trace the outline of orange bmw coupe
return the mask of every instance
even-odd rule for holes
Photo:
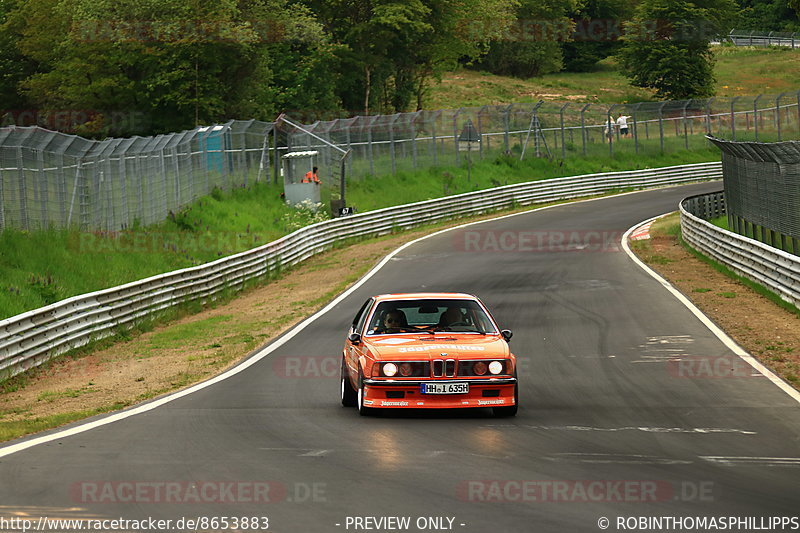
[[[366,301],[355,316],[344,346],[341,368],[341,401],[344,406],[356,406],[361,415],[373,414],[376,410],[391,408],[415,409],[492,408],[495,416],[515,416],[518,409],[518,388],[516,360],[508,345],[512,335],[508,330],[500,330],[489,312],[480,300],[473,295],[452,293],[407,293],[375,296]]]

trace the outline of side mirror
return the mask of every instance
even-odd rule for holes
[[[361,335],[357,333],[353,333],[348,336],[348,340],[353,344],[359,344],[361,341]]]
[[[510,342],[511,338],[512,338],[513,334],[511,331],[506,329],[507,330],[502,330],[501,333],[502,337],[507,341],[505,342]]]

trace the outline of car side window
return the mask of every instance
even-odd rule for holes
[[[366,320],[367,312],[373,300],[370,298],[364,303],[356,315],[354,319],[352,324],[353,332],[358,333],[362,331],[365,320]]]

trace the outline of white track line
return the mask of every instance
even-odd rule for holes
[[[622,247],[631,259],[669,291],[695,315],[713,334],[735,354],[736,354],[800,404],[800,392],[784,381],[742,348],[710,319],[686,297],[664,278],[646,265],[632,252],[628,244],[628,237],[631,233],[644,224],[650,223],[671,213],[666,213],[634,225],[622,237]]]
[[[78,434],[146,412],[220,382],[241,372],[258,362],[296,336],[319,317],[325,314],[365,283],[396,255],[407,248],[425,239],[450,231],[486,222],[499,220],[557,207],[601,200],[651,191],[655,189],[646,189],[613,195],[566,202],[527,210],[484,220],[471,222],[437,231],[404,244],[386,256],[372,269],[353,285],[320,310],[301,322],[278,339],[269,344],[238,365],[215,377],[180,391],[149,402],[111,415],[50,434],[29,439],[0,449],[0,458],[19,452],[32,447]]]

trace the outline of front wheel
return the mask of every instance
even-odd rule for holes
[[[516,415],[518,411],[519,400],[518,391],[518,384],[515,384],[514,391],[514,397],[515,403],[513,406],[493,407],[493,415],[499,418],[508,417],[512,417]]]
[[[347,369],[346,363],[344,357],[342,358],[341,377],[341,383],[340,387],[341,393],[341,401],[343,406],[348,407],[353,407],[357,405],[357,394],[351,383]]]
[[[364,398],[365,394],[364,385],[364,380],[363,373],[359,371],[358,387],[357,396],[357,403],[358,411],[361,416],[369,416],[373,414],[374,409],[369,407],[364,406]]]

